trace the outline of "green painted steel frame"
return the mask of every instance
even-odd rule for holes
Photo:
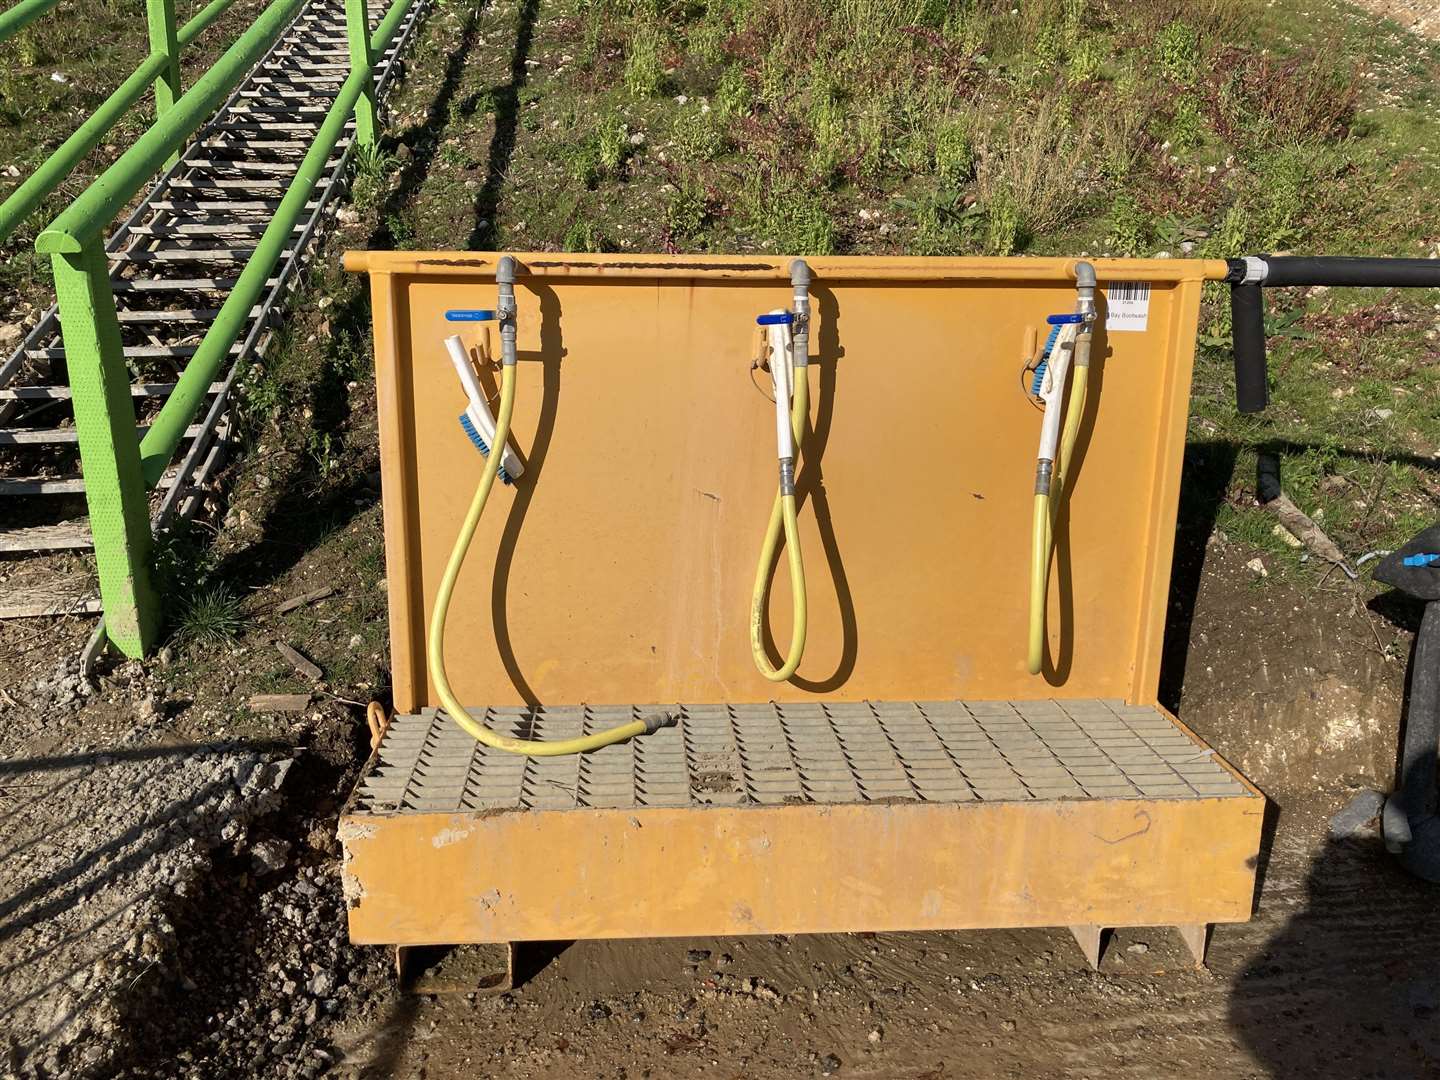
[[[395,0],[371,35],[364,0],[346,0],[352,68],[256,248],[165,403],[137,445],[135,418],[102,233],[117,213],[202,124],[291,21],[303,0],[275,0],[219,61],[37,238],[36,249],[52,258],[101,589],[106,635],[125,656],[142,656],[154,643],[162,626],[159,600],[149,580],[151,538],[147,490],[159,481],[269,279],[353,111],[357,116],[357,142],[372,146],[375,137],[373,56],[385,51],[415,0]],[[369,110],[368,131],[359,122],[362,101]]]
[[[59,0],[22,0],[0,14],[0,43],[8,39],[56,6]]]

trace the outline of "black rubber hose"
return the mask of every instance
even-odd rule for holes
[[[1409,708],[1402,752],[1399,797],[1411,830],[1411,840],[1401,853],[1401,861],[1411,872],[1427,880],[1440,883],[1440,796],[1437,792],[1437,759],[1440,755],[1440,602],[1432,601],[1426,605],[1412,659]]]
[[[1282,286],[1431,287],[1440,287],[1440,259],[1262,256],[1268,267],[1263,284],[1267,287]]]
[[[1254,413],[1264,410],[1268,403],[1268,380],[1264,323],[1263,296],[1261,286],[1236,284],[1231,286],[1231,307],[1237,408],[1242,413]]]
[[[1380,561],[1374,572],[1374,578],[1426,603],[1411,659],[1408,709],[1401,752],[1398,789],[1387,803],[1387,814],[1397,808],[1406,819],[1399,838],[1403,845],[1399,852],[1402,863],[1415,875],[1440,884],[1440,742],[1440,570],[1432,566],[1406,566],[1405,557],[1440,551],[1440,523],[1424,530]],[[1392,837],[1387,829],[1387,846]]]

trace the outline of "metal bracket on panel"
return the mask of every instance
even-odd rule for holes
[[[1080,947],[1091,970],[1099,970],[1105,944],[1109,935],[1109,929],[1093,924],[1074,924],[1067,927]]]

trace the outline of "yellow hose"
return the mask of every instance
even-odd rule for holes
[[[1027,667],[1030,674],[1039,674],[1043,666],[1045,633],[1045,611],[1047,595],[1047,575],[1050,558],[1049,527],[1049,495],[1037,492],[1034,497],[1032,521],[1032,554],[1030,575],[1029,642]]]
[[[1027,668],[1030,674],[1040,674],[1044,660],[1046,611],[1048,604],[1048,573],[1053,554],[1053,525],[1064,496],[1064,485],[1086,406],[1091,343],[1091,333],[1087,324],[1076,337],[1069,398],[1066,408],[1058,461],[1052,475],[1050,495],[1037,493],[1034,499],[1032,519],[1032,555],[1030,573],[1030,600]]]
[[[798,531],[795,494],[784,495],[777,491],[758,564],[752,600],[750,634],[753,657],[758,670],[769,681],[784,682],[793,676],[801,660],[806,642],[808,611],[805,580]],[[783,525],[787,550],[792,596],[792,632],[790,645],[784,663],[778,669],[771,665],[763,640],[769,579]],[[796,365],[794,369],[794,385],[791,414],[791,423],[797,462],[808,412],[808,368]]]
[[[651,729],[644,720],[635,720],[588,736],[554,741],[529,740],[500,735],[474,720],[455,696],[448,682],[444,659],[444,632],[454,588],[498,472],[508,437],[515,395],[514,365],[505,365],[502,370],[501,393],[494,440],[475,493],[444,572],[437,594],[429,630],[428,651],[429,672],[446,712],[462,729],[484,745],[507,752],[537,757],[559,756],[591,751],[645,733]]]

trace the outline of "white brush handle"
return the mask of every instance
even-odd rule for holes
[[[793,349],[791,325],[780,323],[766,326],[770,351],[770,367],[776,407],[777,442],[778,458],[783,459],[794,459],[793,433],[790,415],[793,392]],[[770,314],[786,314],[782,308]]]
[[[1040,390],[1040,396],[1045,406],[1042,424],[1038,457],[1043,460],[1055,461],[1062,419],[1062,409],[1064,390],[1073,352],[1076,330],[1074,323],[1063,326],[1051,350]]]
[[[468,402],[466,413],[475,429],[494,453],[495,445],[496,425],[477,376],[471,364],[469,355],[459,334],[445,338],[447,352],[465,391]],[[507,445],[503,448],[501,462],[507,473],[513,478],[519,478],[524,468],[509,446],[507,438]]]

